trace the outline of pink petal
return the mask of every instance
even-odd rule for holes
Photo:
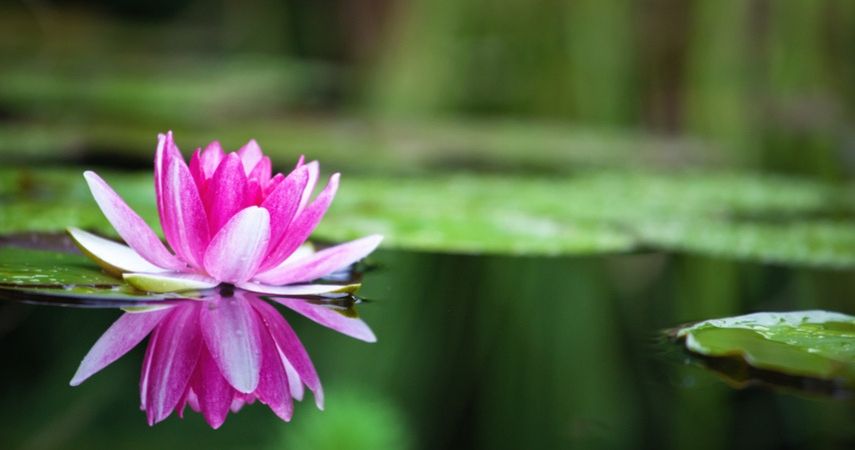
[[[207,348],[203,346],[194,377],[193,390],[197,394],[199,407],[205,419],[212,428],[217,429],[223,424],[229,411],[235,391],[222,375],[216,363]]]
[[[204,197],[206,180],[207,178],[201,165],[201,149],[197,149],[191,158],[189,165],[190,172],[196,184],[198,190],[204,199]]]
[[[237,284],[238,288],[257,293],[284,296],[295,296],[318,295],[338,293],[352,293],[358,290],[361,284],[336,285],[332,284],[307,284],[280,286],[273,286],[249,282]]]
[[[303,167],[294,171],[281,182],[277,185],[276,189],[267,196],[261,206],[270,212],[271,222],[271,250],[275,249],[281,241],[296,215],[299,204],[300,193],[304,190],[305,186],[308,181],[308,171]]]
[[[243,162],[243,166],[246,174],[250,174],[255,167],[263,157],[263,153],[260,147],[256,141],[252,138],[247,144],[240,148],[237,152]]]
[[[363,238],[322,250],[305,259],[292,262],[287,260],[278,266],[255,277],[259,281],[267,284],[278,285],[308,282],[322,277],[344,268],[362,259],[376,249],[384,237],[377,235],[372,235]]]
[[[300,204],[298,208],[298,214],[304,210],[308,204],[313,193],[319,177],[319,165],[317,161],[313,161],[304,165],[308,171],[308,181],[302,194],[301,195]]]
[[[213,141],[207,145],[204,151],[201,155],[201,167],[205,177],[207,179],[211,178],[222,161],[225,157],[225,154],[220,143],[217,141]]]
[[[203,308],[201,316],[202,333],[206,344],[225,379],[239,392],[252,393],[258,385],[262,361],[260,327],[257,318],[247,300],[239,291],[232,297],[222,297],[212,302],[210,307]]]
[[[176,410],[178,415],[182,420],[184,417],[184,413],[187,405],[189,401],[189,397],[194,394],[192,389],[193,379],[192,377],[184,393],[176,406],[175,410]],[[197,362],[197,368],[198,366],[198,360]]]
[[[158,328],[155,328],[150,337],[148,343],[143,361],[140,379],[140,407],[144,412],[146,409],[146,401],[148,397],[148,392],[150,381],[151,367],[153,358],[158,340]]]
[[[178,255],[196,267],[200,267],[209,239],[209,233],[207,216],[196,185],[184,161],[178,155],[166,156],[162,189],[164,211],[161,220],[167,240]]]
[[[93,172],[87,170],[84,175],[94,198],[105,216],[125,242],[141,256],[151,263],[159,267],[175,270],[180,270],[186,267],[185,263],[169,252],[154,232],[137,213],[133,211],[103,179]]]
[[[202,411],[200,404],[199,398],[194,389],[192,388],[188,390],[186,402],[190,406],[192,410],[200,414]]]
[[[358,318],[349,317],[328,306],[316,304],[302,299],[295,298],[273,297],[271,299],[322,325],[349,336],[367,342],[376,342],[377,338],[364,321]]]
[[[304,394],[303,384],[300,379],[299,375],[294,367],[280,351],[279,354],[281,360],[286,370],[286,374],[289,386],[290,395],[297,401],[302,401]]]
[[[260,183],[266,183],[271,178],[272,174],[272,164],[270,158],[264,155],[259,161],[253,169],[248,176],[249,179],[256,180]]]
[[[212,177],[208,182],[204,201],[211,235],[216,234],[224,224],[238,212],[248,205],[246,201],[247,181],[240,158],[235,154],[231,152],[219,166]]]
[[[184,395],[200,354],[202,341],[199,330],[199,307],[196,303],[180,305],[172,309],[170,314],[160,323],[156,337],[155,348],[152,355],[148,377],[147,397],[145,403],[149,425],[163,421],[176,407]]]
[[[85,380],[122,356],[134,347],[151,332],[154,327],[171,311],[167,309],[143,313],[125,313],[109,327],[93,346],[84,358],[70,382],[71,386],[77,386]]]
[[[279,183],[281,183],[285,178],[284,174],[278,173],[273,176],[265,186],[263,186],[263,196],[265,197],[275,190]]]
[[[273,412],[284,421],[290,421],[293,414],[293,404],[290,394],[289,381],[278,349],[268,330],[266,328],[261,332],[263,359],[260,380],[255,393],[259,400],[270,407]]]
[[[273,339],[282,355],[292,367],[302,381],[314,393],[317,406],[323,410],[323,392],[319,378],[310,358],[296,334],[278,311],[266,302],[259,300],[252,303]]]
[[[230,409],[233,413],[237,413],[241,410],[243,406],[254,404],[256,398],[254,394],[243,394],[235,391],[235,396],[232,402]]]
[[[154,169],[154,178],[157,204],[159,217],[164,218],[163,187],[167,160],[173,158],[181,158],[180,151],[175,144],[173,138],[173,133],[170,131],[165,134],[158,134],[158,146],[155,154]]]
[[[269,237],[269,215],[266,209],[253,206],[245,209],[236,214],[222,228],[213,239],[204,257],[204,266],[209,275],[222,282],[239,283],[248,280],[256,271],[266,253]]]
[[[309,206],[293,220],[282,240],[269,253],[261,270],[264,271],[281,263],[307,240],[319,223],[333,200],[339,184],[339,174],[332,175],[327,186]]]

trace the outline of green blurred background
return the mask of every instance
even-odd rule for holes
[[[193,1],[10,1],[4,2],[0,16],[0,113],[0,149],[6,162],[107,157],[129,164],[147,163],[156,131],[173,128],[187,151],[215,137],[235,147],[252,135],[273,153],[309,153],[337,168],[408,171],[425,168],[471,167],[513,170],[570,171],[578,168],[628,165],[737,167],[842,179],[853,173],[853,104],[855,100],[855,6],[848,0],[752,0],[543,1],[509,0],[498,3],[477,0]]]
[[[157,133],[171,128],[185,153],[216,138],[232,149],[255,137],[282,171],[301,153],[321,161],[324,172],[344,171],[342,190],[322,236],[333,241],[377,231],[386,233],[388,246],[374,257],[381,269],[366,275],[363,315],[380,338],[375,346],[352,341],[288,314],[316,363],[328,392],[325,413],[300,404],[292,424],[282,424],[261,406],[249,407],[212,433],[197,415],[148,428],[137,408],[135,388],[141,352],[137,351],[77,389],[65,385],[79,360],[116,313],[3,304],[0,325],[0,357],[4,362],[0,432],[11,448],[164,448],[203,445],[214,448],[852,448],[852,404],[759,390],[735,391],[696,367],[685,367],[656,340],[658,330],[683,322],[752,311],[824,308],[855,313],[855,201],[850,200],[855,163],[855,2],[847,0],[555,0],[106,1],[6,1],[0,11],[0,231],[53,230],[76,224],[110,232],[92,206],[78,173],[85,167],[109,169],[118,190],[151,219],[150,182],[122,172],[149,171]]]

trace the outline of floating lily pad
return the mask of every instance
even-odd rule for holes
[[[105,273],[87,258],[81,255],[63,252],[42,250],[12,246],[0,246],[0,298],[24,301],[58,304],[89,305],[107,307],[125,304],[130,301],[137,302],[155,302],[178,297],[171,294],[157,295],[147,294],[136,291],[121,280]]]
[[[650,246],[667,249],[742,259],[787,264],[796,264],[844,268],[855,266],[855,223],[848,221],[817,220],[806,218],[801,220],[776,223],[756,221],[732,221],[712,219],[703,220],[695,219],[652,221],[637,227],[640,238]]]
[[[855,221],[846,218],[853,207],[844,202],[847,190],[808,180],[729,173],[688,173],[672,174],[618,171],[581,173],[571,177],[528,177],[462,174],[427,177],[344,176],[337,199],[313,237],[318,240],[342,241],[373,233],[385,234],[384,247],[432,251],[524,255],[557,255],[631,251],[638,248],[674,250],[767,262],[839,267],[855,267]],[[55,231],[71,225],[114,236],[87,190],[79,171],[62,170],[41,172],[21,170],[0,172],[0,200],[5,214],[0,215],[0,234],[25,231]],[[104,177],[156,230],[158,222],[150,174],[104,173]]]
[[[813,310],[783,313],[758,313],[728,318],[704,321],[678,330],[676,334],[690,352],[710,358],[724,358],[742,361],[752,368],[790,377],[824,380],[850,389],[855,388],[855,317],[827,311]]]

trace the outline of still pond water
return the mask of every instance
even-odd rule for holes
[[[423,254],[384,250],[371,257],[377,268],[366,275],[361,293],[367,300],[359,311],[380,339],[373,345],[345,337],[283,309],[315,362],[326,392],[326,411],[318,412],[310,399],[297,405],[292,423],[281,422],[264,405],[251,405],[229,418],[220,430],[210,430],[200,415],[188,411],[183,420],[174,416],[151,428],[139,408],[138,385],[143,345],[75,389],[67,383],[91,345],[120,313],[111,309],[79,309],[0,301],[0,448],[46,449],[257,448],[279,449],[424,448],[752,449],[783,448],[834,449],[855,448],[855,402],[842,393],[832,396],[753,385],[741,387],[704,368],[662,337],[662,330],[690,321],[761,311],[781,311],[818,308],[855,313],[855,278],[850,272],[784,268],[690,256],[642,253],[604,257],[524,258]]]

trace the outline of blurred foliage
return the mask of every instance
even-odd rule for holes
[[[337,450],[345,448],[357,450],[395,449],[406,450],[413,447],[412,435],[399,408],[379,393],[372,393],[350,388],[345,389],[335,388],[324,390],[336,400],[322,411],[302,411],[299,417],[294,418],[295,422],[299,421],[301,426],[283,428],[281,432],[281,443],[272,444],[270,449],[321,450]]]
[[[850,175],[855,62],[850,53],[855,27],[855,8],[841,0],[783,1],[761,7],[732,0],[663,1],[643,6],[629,0],[554,2],[533,9],[526,1],[513,1],[496,10],[480,0],[452,1],[375,2],[357,7],[344,0],[331,7],[262,0],[208,5],[190,0],[163,7],[128,0],[121,9],[96,2],[88,8],[23,3],[6,5],[0,18],[0,152],[20,164],[59,159],[67,161],[110,153],[147,161],[153,134],[170,128],[197,144],[218,137],[233,147],[254,136],[275,152],[307,152],[341,168],[395,172],[440,171],[457,164],[530,173],[572,172],[580,167],[740,167],[838,179]]]

